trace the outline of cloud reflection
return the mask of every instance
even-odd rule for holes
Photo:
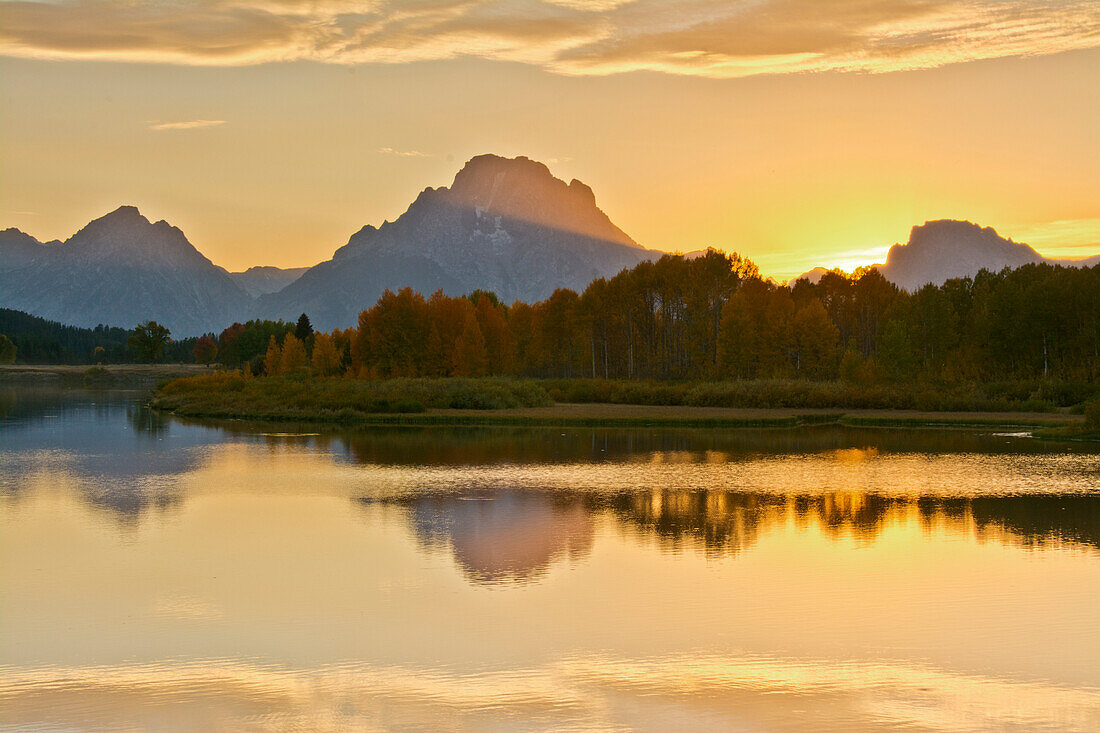
[[[804,658],[693,654],[652,658],[611,658],[595,655],[569,656],[557,662],[523,668],[462,673],[448,668],[387,667],[353,662],[305,669],[227,661],[221,659],[83,667],[0,667],[0,723],[8,727],[52,727],[73,730],[176,728],[215,730],[306,729],[316,731],[406,729],[461,730],[506,723],[513,730],[699,729],[804,730],[809,719],[822,731],[936,730],[945,733],[986,730],[1034,733],[1039,730],[1092,731],[1100,727],[1100,689],[1059,685],[1050,681],[1001,678],[903,663]]]

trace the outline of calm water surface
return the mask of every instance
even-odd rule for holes
[[[141,407],[142,393],[0,389],[0,730],[183,730],[350,730],[1100,731],[1100,452],[1087,446],[1046,443],[1011,434],[818,428],[794,431],[462,429],[388,429],[312,434],[308,428],[188,423],[153,415]]]

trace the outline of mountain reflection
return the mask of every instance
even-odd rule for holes
[[[847,538],[874,543],[891,524],[917,524],[925,533],[933,530],[1026,548],[1049,548],[1072,544],[1100,550],[1100,497],[1083,495],[1057,496],[1015,496],[948,499],[909,499],[858,492],[839,492],[808,496],[733,492],[652,490],[611,494],[551,491],[537,493],[509,491],[463,495],[413,496],[377,501],[403,510],[420,543],[431,549],[449,549],[470,579],[482,583],[527,582],[543,577],[556,559],[575,561],[591,551],[594,524],[600,516],[608,516],[643,538],[655,539],[663,549],[674,552],[700,551],[711,557],[732,557],[750,549],[767,533],[791,525],[802,530],[813,529],[836,541]]]
[[[197,469],[201,449],[220,443],[220,437],[205,430],[175,425],[169,416],[151,411],[143,405],[143,391],[60,389],[32,385],[0,388],[0,403],[4,412],[0,424],[0,442],[5,452],[5,470],[0,471],[0,492],[16,498],[33,486],[36,478],[71,486],[88,506],[105,511],[123,526],[133,526],[148,510],[165,511],[180,504],[186,498],[174,478]]]
[[[417,538],[425,548],[433,550],[449,549],[466,576],[474,582],[487,584],[528,582],[543,577],[558,559],[574,561],[588,555],[592,546],[594,533],[591,510],[577,497],[564,497],[551,494],[507,491],[477,496],[431,496],[407,498],[397,502],[406,511]]]

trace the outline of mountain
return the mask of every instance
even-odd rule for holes
[[[1062,260],[1045,258],[1029,246],[999,236],[993,228],[980,226],[969,221],[937,220],[913,227],[908,242],[891,246],[885,263],[875,266],[889,280],[904,289],[913,291],[929,283],[940,285],[948,279],[973,276],[983,268],[995,272],[1007,267],[1014,268],[1033,263],[1045,263],[1067,266],[1089,266],[1100,262],[1100,256],[1079,260]]]
[[[16,230],[6,230],[0,238],[4,263],[0,273],[0,307],[12,308],[71,325],[93,327],[101,323],[129,327],[150,318],[167,326],[176,338],[222,329],[248,312],[252,301],[244,290],[223,270],[195,249],[180,230],[164,221],[152,223],[131,206],[124,206],[88,224],[64,243],[44,245]]]
[[[44,255],[51,247],[59,244],[58,242],[42,243],[33,237],[15,228],[8,228],[0,232],[0,257],[5,269],[22,267],[28,265],[40,256]]]
[[[802,274],[789,280],[786,284],[791,287],[799,280],[805,279],[812,284],[817,284],[821,279],[829,271],[826,267],[818,266]]]
[[[579,181],[566,182],[554,177],[546,166],[525,157],[509,158],[483,154],[470,160],[458,173],[450,187],[426,188],[396,221],[361,228],[330,260],[315,266],[279,292],[260,297],[260,311],[268,317],[294,318],[303,311],[322,329],[354,325],[359,311],[373,304],[384,290],[409,286],[426,294],[441,289],[449,295],[462,295],[478,288],[493,291],[506,303],[518,299],[530,302],[545,299],[557,288],[566,287],[580,291],[595,277],[608,276],[658,255],[637,245],[597,207],[592,189]]]
[[[290,268],[281,268],[270,266],[253,266],[242,272],[229,272],[230,277],[246,292],[253,297],[277,292],[285,287],[298,278],[309,269],[308,267]]]

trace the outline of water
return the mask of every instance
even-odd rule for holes
[[[184,423],[144,411],[140,393],[5,389],[0,398],[0,730],[369,730],[1100,731],[1100,451],[992,433],[840,429],[736,431],[481,429],[383,429],[344,433],[268,425]]]

